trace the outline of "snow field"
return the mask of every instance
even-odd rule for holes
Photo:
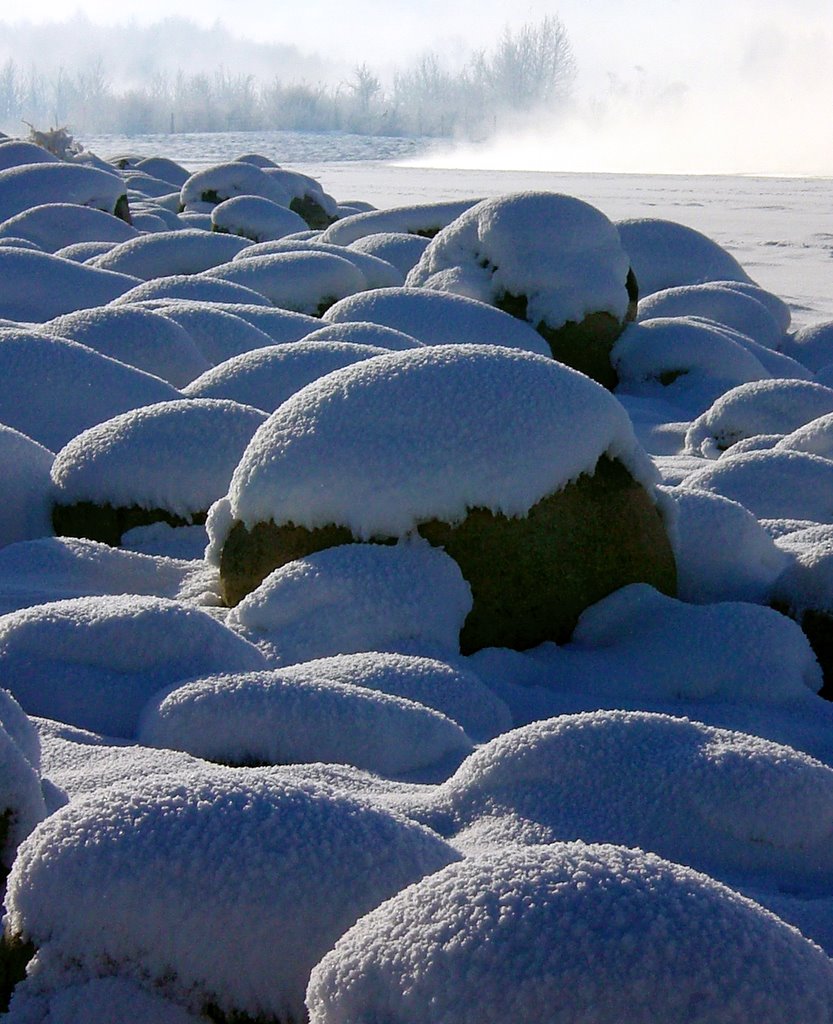
[[[827,321],[791,332],[789,304],[758,285],[728,251],[695,229],[656,217],[613,221],[582,200],[538,192],[376,210],[337,201],[314,179],[253,153],[192,174],[173,160],[59,160],[22,142],[0,146],[0,461],[8,484],[0,520],[0,839],[6,935],[31,943],[35,955],[11,996],[9,1024],[89,1024],[109,1018],[168,1024],[224,1019],[321,1024],[537,1020],[560,1024],[709,1020],[709,1024],[828,1021],[833,1013],[833,709],[822,697],[833,596],[833,350]],[[677,596],[635,582],[585,608],[567,644],[459,653],[473,592],[454,558],[414,535],[426,518],[460,522],[473,507],[520,519],[542,498],[594,473],[603,458],[620,460],[658,508],[678,564]],[[290,559],[230,610],[221,603],[220,552],[236,521],[346,526],[357,540]],[[535,328],[603,312],[625,321],[629,267],[639,283],[639,311],[610,351],[619,382],[613,393],[555,360]],[[148,524],[126,532],[119,547],[53,534],[55,503],[163,509],[186,518],[209,510],[207,527]],[[527,297],[526,321],[495,307],[504,294]]]

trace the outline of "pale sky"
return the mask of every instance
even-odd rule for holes
[[[783,168],[789,169],[788,154],[796,151],[795,173],[833,173],[833,133],[830,128],[833,92],[833,0],[640,0],[635,5],[616,0],[522,0],[509,6],[504,0],[319,0],[202,0],[198,6],[187,0],[27,0],[24,17],[31,22],[65,20],[77,12],[98,23],[154,22],[175,14],[208,27],[217,20],[234,33],[261,42],[290,43],[307,53],[326,55],[349,68],[365,62],[384,75],[386,68],[403,67],[426,50],[463,61],[473,50],[493,46],[505,25],[516,27],[556,14],[567,29],[578,65],[577,97],[598,122],[592,125],[597,146],[606,144],[600,124],[616,125],[608,140],[611,148],[639,138],[641,147],[654,147],[661,165],[671,149],[721,147],[729,159],[714,162],[723,169],[738,155],[737,165],[769,166],[768,152],[781,153]],[[118,53],[107,55],[110,74],[116,78]],[[7,23],[22,20],[17,14],[4,16]]]
[[[62,20],[79,11],[95,22],[155,21],[176,14],[207,24],[219,20],[236,33],[260,41],[290,42],[307,51],[330,52],[350,60],[399,64],[423,50],[463,52],[492,43],[506,23],[517,25],[551,14],[558,15],[569,32],[584,81],[593,83],[610,71],[622,76],[638,66],[652,77],[724,80],[732,75],[782,75],[790,66],[828,69],[833,55],[833,16],[829,0],[652,0],[627,5],[620,0],[524,0],[511,6],[500,0],[362,0],[350,3],[331,0],[270,0],[204,0],[196,7],[191,0],[119,0],[27,0],[24,19],[34,22]],[[22,20],[17,12],[4,20]]]

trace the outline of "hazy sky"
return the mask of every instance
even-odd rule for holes
[[[830,0],[640,0],[635,5],[616,0],[562,0],[557,5],[540,0],[525,0],[510,6],[503,0],[340,0],[292,0],[202,0],[197,7],[189,0],[99,0],[28,0],[23,10],[28,21],[61,20],[78,11],[98,22],[122,22],[132,18],[148,23],[176,13],[208,24],[217,19],[239,34],[261,41],[289,42],[312,51],[331,50],[347,59],[401,62],[422,49],[461,51],[491,43],[507,21],[517,24],[557,13],[570,33],[583,78],[589,83],[608,72],[622,74],[637,65],[653,76],[726,79],[734,74],[782,74],[787,64],[805,62],[817,68],[833,55],[833,19]]]
[[[366,61],[382,70],[386,64],[402,66],[427,49],[463,59],[475,48],[491,46],[507,23],[518,26],[550,14],[558,15],[569,33],[579,70],[578,97],[594,115],[594,144],[602,149],[638,141],[668,161],[680,147],[701,153],[706,146],[742,163],[744,153],[758,163],[773,150],[783,157],[781,171],[833,174],[833,142],[829,123],[833,106],[833,0],[639,0],[631,5],[618,0],[523,0],[511,6],[503,0],[297,0],[202,0],[198,7],[188,0],[42,0],[27,0],[25,17],[32,22],[62,20],[79,11],[95,22],[155,21],[176,14],[209,25],[217,19],[235,33],[260,41],[292,43],[307,52],[329,54],[350,66]],[[717,169],[726,169],[727,159],[717,159]]]

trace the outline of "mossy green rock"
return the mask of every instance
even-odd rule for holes
[[[490,645],[524,650],[547,640],[561,642],[568,640],[582,611],[615,590],[634,582],[645,582],[672,596],[676,591],[676,562],[660,515],[646,491],[619,462],[602,457],[593,475],[583,475],[560,491],[543,498],[523,517],[507,517],[482,508],[471,509],[461,522],[452,524],[434,520],[420,524],[417,531],[434,546],[442,547],[456,561],[472,589],[473,607],[461,632],[461,648],[465,654]],[[297,525],[270,522],[257,524],[249,531],[240,521],[233,526],[222,552],[220,569],[224,599],[235,605],[277,567],[320,550],[355,540],[346,527],[336,525],[310,530]],[[380,542],[393,542],[396,538],[375,538]]]
[[[113,546],[118,546],[124,533],[131,529],[160,522],[176,527],[205,523],[207,512],[196,513],[187,519],[160,508],[148,509],[137,506],[114,506],[107,504],[100,505],[92,502],[78,502],[71,504],[54,504],[52,512],[52,522],[56,535],[83,538],[98,541]]]
[[[635,275],[632,269],[627,274],[626,285],[629,302],[624,322],[607,312],[592,312],[579,322],[569,321],[557,328],[552,327],[543,320],[534,325],[537,332],[546,340],[554,359],[584,373],[612,391],[618,383],[618,376],[611,363],[610,354],[614,344],[628,323],[636,319],[638,303],[638,287]],[[527,320],[527,309],[528,301],[526,296],[504,293],[495,303],[497,307],[519,319]]]

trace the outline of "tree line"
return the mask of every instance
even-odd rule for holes
[[[493,48],[473,53],[461,68],[450,69],[436,53],[427,53],[411,66],[395,73],[387,84],[368,64],[357,65],[347,80],[332,85],[275,77],[268,81],[221,68],[208,72],[155,72],[140,86],[117,88],[109,78],[105,59],[98,56],[79,69],[42,72],[35,66],[21,67],[11,57],[0,68],[0,127],[17,134],[22,121],[43,127],[67,125],[75,132],[140,134],[144,133],[275,130],[346,131],[374,135],[412,135],[477,138],[485,136],[509,118],[560,105],[570,97],[576,66],[566,29],[557,17],[549,16],[514,30],[507,27]]]

